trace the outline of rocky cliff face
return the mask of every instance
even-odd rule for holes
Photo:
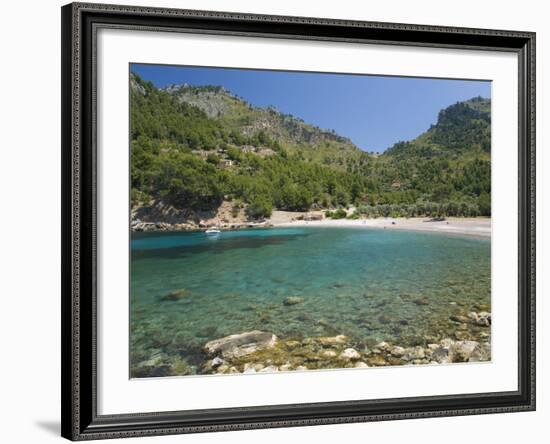
[[[413,153],[420,154],[424,157],[430,157],[436,155],[451,155],[455,156],[468,153],[477,152],[479,158],[490,160],[491,138],[491,99],[476,97],[469,100],[453,104],[439,112],[437,122],[415,139],[408,142],[399,142],[385,151],[384,155],[409,155]]]
[[[209,118],[219,118],[230,113],[234,106],[238,106],[238,99],[225,90],[223,87],[194,87],[187,84],[170,85],[163,90],[178,98],[179,101],[184,102],[197,107],[206,113]]]
[[[324,144],[334,144],[343,150],[360,151],[348,138],[340,136],[333,131],[323,129],[306,123],[302,120],[291,115],[282,113],[273,107],[262,108],[253,106],[243,99],[233,94],[220,86],[212,86],[196,87],[185,84],[169,86],[163,89],[174,96],[180,101],[196,107],[203,111],[211,118],[217,119],[229,129],[238,131],[245,136],[253,136],[261,132],[272,138],[284,143],[294,145],[306,144],[310,146],[318,146]]]

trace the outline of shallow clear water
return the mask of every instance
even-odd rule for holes
[[[343,333],[358,343],[370,344],[383,340],[412,346],[424,338],[441,338],[449,335],[456,326],[448,320],[451,314],[465,312],[482,306],[490,312],[490,240],[426,233],[360,228],[328,228],[304,227],[243,230],[223,233],[215,238],[201,233],[132,233],[131,291],[131,352],[133,363],[148,358],[154,350],[178,354],[191,363],[200,364],[202,346],[209,340],[254,329],[269,331],[282,338],[299,338]],[[282,302],[289,296],[303,297],[303,303],[286,307]],[[185,296],[174,300],[162,300],[169,292],[185,289]]]

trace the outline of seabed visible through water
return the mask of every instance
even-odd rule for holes
[[[283,342],[312,343],[311,338],[346,336],[345,347],[352,347],[363,354],[383,341],[403,347],[423,347],[447,338],[490,342],[490,327],[456,321],[472,312],[490,312],[491,295],[490,272],[490,239],[456,236],[441,234],[359,228],[300,227],[243,230],[223,232],[218,236],[208,236],[201,232],[132,233],[130,346],[132,375],[137,377],[205,373],[213,372],[203,346],[209,341],[229,335],[256,330],[273,333]],[[309,368],[332,366],[331,362],[305,357],[313,362]],[[342,360],[335,360],[334,366],[343,366]],[[288,305],[288,297],[295,302]]]

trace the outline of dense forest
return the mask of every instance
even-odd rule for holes
[[[217,208],[225,199],[245,207],[249,219],[267,218],[273,209],[296,211],[325,208],[329,217],[344,217],[347,213],[337,210],[354,205],[357,211],[347,217],[410,216],[489,216],[491,211],[490,136],[490,100],[479,97],[453,105],[441,111],[435,124],[416,139],[395,144],[380,155],[366,153],[355,146],[350,140],[335,133],[312,126],[293,116],[281,113],[272,107],[258,108],[218,86],[197,87],[178,85],[160,89],[132,73],[130,81],[131,123],[131,188],[132,207],[146,206],[160,199],[175,207],[199,211]]]

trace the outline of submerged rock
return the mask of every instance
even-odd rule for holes
[[[198,333],[200,336],[208,338],[211,337],[215,337],[215,336],[218,331],[218,327],[214,325],[210,325],[212,326],[207,326],[200,330]]]
[[[150,359],[143,361],[132,367],[132,377],[151,377],[174,376],[180,376],[189,375],[195,373],[195,369],[179,356],[170,356],[165,353],[155,353]]]
[[[417,305],[421,306],[422,305],[428,305],[429,303],[429,301],[427,297],[422,297],[424,298],[419,298],[414,300],[413,302]]]
[[[285,306],[289,306],[299,304],[303,302],[304,302],[304,298],[300,297],[288,297],[284,299],[283,303]]]
[[[209,355],[218,355],[229,360],[242,357],[256,352],[274,347],[278,340],[276,336],[268,332],[256,331],[252,331],[233,335],[211,341],[205,344],[204,349]]]
[[[189,365],[186,361],[178,357],[171,362],[169,373],[172,376],[180,376],[189,375],[195,373],[195,369]]]
[[[451,315],[449,318],[451,321],[459,323],[465,323],[469,322],[469,318],[465,316],[459,315]]]
[[[323,337],[313,338],[311,341],[319,344],[323,346],[329,346],[341,344],[345,344],[348,340],[348,338],[344,335],[336,335],[338,336],[328,337]],[[307,340],[303,342],[309,342]]]
[[[178,289],[170,292],[160,298],[161,301],[177,301],[181,299],[190,295],[191,291],[190,290],[182,289]]]

